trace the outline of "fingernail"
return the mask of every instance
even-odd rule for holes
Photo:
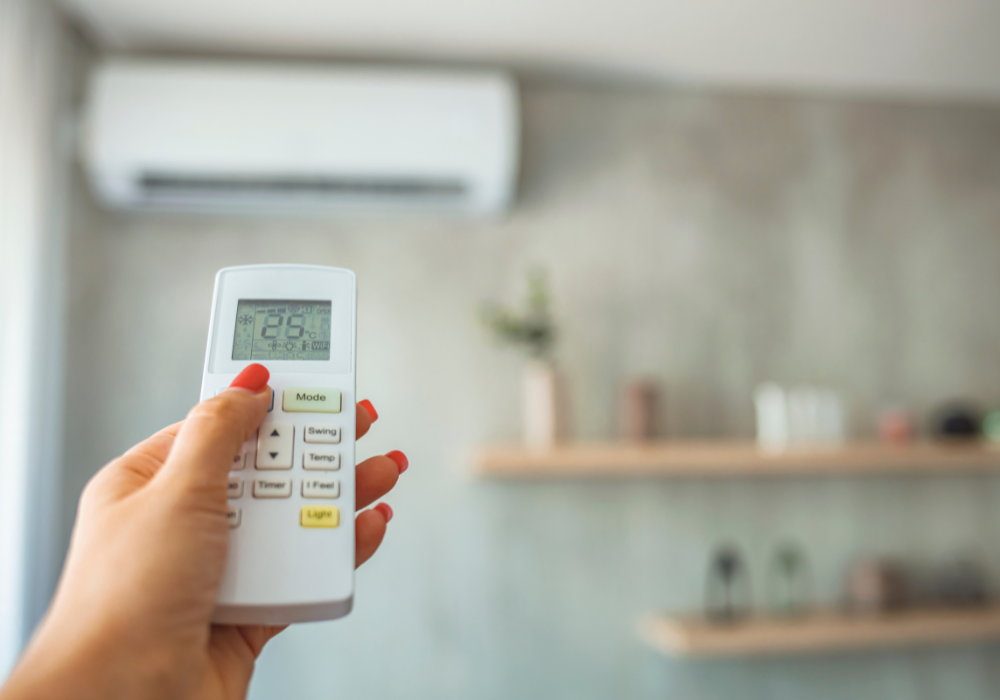
[[[256,394],[266,387],[269,379],[269,371],[261,364],[255,363],[249,365],[241,371],[231,383],[229,388],[237,388],[246,390]]]
[[[393,517],[393,510],[388,504],[383,502],[376,505],[374,510],[377,510],[382,514],[388,524]]]
[[[359,405],[362,406],[369,415],[372,422],[376,422],[378,418],[378,414],[372,404],[369,400],[366,399],[359,402]]]
[[[408,469],[408,459],[402,451],[395,450],[385,454],[398,465],[399,473],[400,475]]]

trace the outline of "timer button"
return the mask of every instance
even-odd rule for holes
[[[305,388],[287,388],[283,392],[282,410],[286,412],[339,413],[341,409],[341,391],[336,389],[307,387]]]
[[[291,496],[292,492],[292,480],[287,478],[270,478],[266,479],[255,479],[253,486],[253,494],[254,498],[287,498]]]

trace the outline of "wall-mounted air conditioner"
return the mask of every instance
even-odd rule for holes
[[[108,206],[127,209],[253,213],[337,212],[355,210],[416,210],[481,214],[503,212],[512,202],[516,182],[519,144],[519,111],[516,85],[510,76],[495,72],[427,72],[375,69],[337,69],[300,66],[140,60],[115,60],[98,65],[91,76],[83,126],[82,153],[95,192]]]

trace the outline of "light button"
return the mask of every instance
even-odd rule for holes
[[[283,393],[282,410],[286,412],[335,413],[341,412],[341,393],[339,389],[307,387],[305,388],[286,388]]]
[[[339,524],[339,509],[334,506],[303,506],[300,512],[300,526],[308,528],[336,528]]]

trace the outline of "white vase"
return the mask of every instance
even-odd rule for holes
[[[532,361],[526,364],[523,381],[523,402],[524,440],[528,446],[538,448],[550,448],[564,439],[566,420],[563,382],[556,368],[550,363]]]

